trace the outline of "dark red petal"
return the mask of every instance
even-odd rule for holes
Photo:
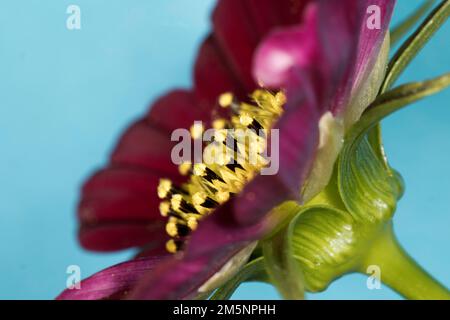
[[[170,133],[166,132],[162,129],[151,125],[145,120],[139,120],[126,130],[112,154],[111,161],[113,165],[126,166],[151,170],[170,177],[176,177],[178,173],[177,167],[171,162],[171,151],[174,143],[170,141]]]
[[[218,47],[216,39],[212,36],[209,36],[203,43],[200,48],[194,69],[194,80],[195,92],[199,102],[203,105],[210,106],[210,108],[216,105],[219,95],[226,92],[232,92],[236,95],[242,98],[246,96],[249,93],[244,90],[236,76],[231,71],[227,64],[228,63]]]
[[[166,135],[164,140],[170,144],[170,136],[173,130],[181,128],[189,129],[194,122],[195,121],[200,121],[207,122],[211,120],[212,111],[211,107],[200,104],[195,96],[192,92],[184,90],[175,90],[156,101],[150,110],[146,119],[151,125],[163,130],[164,134]],[[217,79],[209,79],[211,82]],[[170,157],[170,150],[168,154]]]
[[[247,11],[254,25],[255,30],[257,30],[260,37],[259,40],[278,27],[291,25],[301,23],[302,15],[305,6],[313,0],[243,0],[247,6]]]
[[[125,221],[119,221],[117,222],[105,222],[89,225],[81,225],[79,232],[79,239],[80,243],[85,249],[97,251],[113,251],[142,246],[151,243],[156,246],[164,247],[167,238],[164,228],[164,223],[160,221],[154,221],[145,223],[140,221],[136,223]]]
[[[220,1],[215,9],[212,17],[214,30],[214,35],[231,69],[247,92],[251,92],[256,85],[251,75],[251,63],[254,50],[258,44],[259,37],[256,30],[249,19],[245,2],[241,0],[228,0],[224,1]]]
[[[79,206],[79,219],[86,223],[94,223],[105,220],[120,220],[127,219],[133,221],[141,220],[145,222],[151,220],[162,220],[157,209],[159,202],[157,195],[157,186],[159,182],[159,177],[154,173],[150,171],[136,169],[124,167],[111,167],[102,170],[93,175],[85,184],[82,190],[82,199]]]
[[[81,225],[79,236],[81,244],[87,249],[105,251],[117,250],[135,246],[140,246],[150,242],[157,243],[161,245],[164,239],[164,220],[160,215],[158,209],[157,186],[160,178],[151,171],[126,167],[111,167],[102,170],[93,175],[85,184],[82,190],[82,196],[78,210],[78,215]]]
[[[185,179],[179,175],[177,166],[171,162],[171,151],[176,142],[172,142],[170,138],[172,130],[180,128],[189,128],[196,119],[206,121],[210,116],[209,112],[197,105],[193,94],[188,91],[179,90],[171,92],[158,100],[145,118],[137,121],[126,130],[112,154],[110,167],[100,171],[90,178],[83,187],[82,196],[79,206],[78,214],[81,224],[79,235],[81,244],[87,249],[104,251],[117,250],[135,246],[141,246],[146,244],[163,245],[166,239],[164,228],[164,220],[160,217],[158,206],[160,201],[157,197],[157,188],[160,178],[169,178],[177,184]]]
[[[141,277],[147,272],[151,270],[167,256],[163,255],[161,256],[152,256],[125,262],[103,270],[84,280],[80,283],[81,287],[80,289],[67,289],[56,298],[59,300],[89,300],[120,299],[125,298]]]

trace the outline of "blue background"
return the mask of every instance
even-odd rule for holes
[[[122,130],[135,118],[144,112],[151,101],[170,88],[190,86],[190,73],[197,46],[209,28],[209,14],[214,0],[181,0],[159,1],[137,0],[76,0],[70,1],[2,0],[0,6],[0,298],[51,299],[65,287],[67,266],[73,264],[81,265],[83,278],[111,264],[125,260],[132,253],[105,254],[89,253],[80,249],[76,241],[74,213],[80,184],[93,170],[106,162],[108,153]],[[450,169],[450,129],[448,123],[450,112],[450,89],[402,111],[386,120],[383,126],[389,160],[405,177],[407,187],[406,194],[399,206],[395,219],[397,235],[404,246],[422,265],[445,284],[450,286],[450,255],[448,250],[450,218]],[[450,25],[447,24],[414,62],[401,81],[421,80],[442,74],[450,70]],[[366,278],[361,275],[350,275],[334,283],[326,293],[308,295],[312,299],[389,299],[399,297],[387,288],[371,291],[366,288]],[[241,287],[235,298],[278,298],[274,289],[266,285],[250,284]],[[82,14],[82,30],[70,32],[66,27],[66,9],[69,4],[79,4]],[[395,20],[405,16],[420,1],[399,0]]]

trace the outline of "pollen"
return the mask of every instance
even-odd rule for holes
[[[225,93],[221,95],[220,94],[219,101],[219,105],[224,108],[226,108],[232,105],[234,98],[233,94],[228,92],[229,93]]]
[[[164,199],[167,196],[171,189],[172,184],[170,180],[165,179],[161,179],[159,185],[157,189],[158,196],[160,199]]]
[[[170,253],[176,253],[179,249],[180,248],[180,244],[175,241],[176,240],[170,239],[166,244],[166,250]]]
[[[170,210],[170,203],[166,201],[162,201],[164,202],[161,202],[159,208],[161,216],[166,217],[167,217]]]
[[[219,118],[220,119],[215,119],[212,124],[212,127],[217,130],[224,129],[227,125],[227,121],[225,119]]]
[[[184,176],[188,175],[192,167],[192,164],[189,162],[185,162],[178,166],[180,174]]]
[[[203,163],[198,163],[194,165],[193,174],[196,176],[203,176],[205,173],[206,169],[206,165]]]
[[[172,197],[170,201],[172,208],[176,209],[174,210],[179,210],[180,207],[182,202],[182,196],[178,194],[177,194],[173,196]]]
[[[200,139],[202,136],[204,131],[204,127],[203,124],[199,123],[195,123],[191,126],[190,131],[191,135],[193,139]]]
[[[253,119],[248,113],[244,113],[242,114],[241,114],[239,119],[241,124],[245,126],[249,126],[253,121]]]
[[[251,102],[240,102],[230,93],[223,93],[218,100],[219,105],[224,108],[231,107],[233,114],[230,119],[216,119],[210,124],[214,130],[213,140],[204,147],[203,162],[197,163],[183,163],[178,168],[181,174],[187,177],[188,181],[179,186],[173,185],[171,181],[166,179],[161,179],[157,192],[162,201],[159,208],[162,216],[167,217],[166,232],[171,238],[166,244],[167,252],[174,253],[183,249],[185,243],[197,228],[202,219],[212,213],[219,206],[227,201],[242,190],[248,182],[252,180],[268,163],[264,155],[269,131],[281,115],[286,99],[283,92],[272,93],[266,90],[260,89],[250,94]],[[196,123],[190,129],[193,140],[201,138],[205,129],[202,124]],[[240,138],[242,132],[246,133],[245,139]]]
[[[176,223],[172,221],[166,224],[166,231],[169,236],[174,237],[178,235]]]

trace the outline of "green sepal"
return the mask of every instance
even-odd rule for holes
[[[265,272],[265,265],[263,257],[259,257],[254,259],[249,262],[232,278],[214,292],[209,300],[226,300],[230,299],[233,294],[240,285],[241,283],[249,281],[258,281],[267,282],[267,276]]]
[[[405,42],[398,50],[389,64],[388,72],[380,91],[382,94],[389,89],[401,75],[406,68],[428,42],[439,29],[440,29],[450,16],[450,1],[446,0],[443,0],[427,17],[423,23],[419,27]]]
[[[262,243],[262,247],[265,263],[266,270],[271,282],[277,289],[282,297],[289,300],[304,300],[304,282],[302,272],[298,263],[294,257],[292,237],[292,228],[288,227],[276,234],[276,235]]]
[[[436,0],[427,0],[419,7],[409,16],[403,21],[399,24],[394,27],[391,32],[391,46],[397,44],[400,39],[408,33],[419,21],[433,6],[436,2]]]

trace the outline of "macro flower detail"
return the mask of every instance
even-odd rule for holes
[[[160,212],[163,217],[168,217],[166,228],[167,234],[173,238],[167,242],[166,247],[169,252],[175,253],[181,248],[189,234],[197,228],[199,220],[205,217],[220,205],[229,200],[234,194],[238,194],[245,186],[268,162],[263,155],[265,151],[270,128],[282,114],[285,97],[282,91],[274,94],[267,91],[257,90],[251,96],[255,105],[244,103],[239,104],[229,92],[219,96],[219,105],[224,108],[231,108],[235,114],[229,122],[222,117],[215,120],[212,125],[214,129],[213,141],[205,147],[204,152],[205,162],[193,163],[185,162],[179,166],[181,174],[190,174],[190,179],[180,187],[173,185],[171,181],[166,179],[159,180],[158,192],[159,197],[164,200],[160,204]],[[200,130],[197,134],[194,125],[190,128],[194,138],[204,133]]]
[[[273,274],[274,266],[286,257],[275,257],[274,251],[295,252],[296,262],[287,256],[286,272],[306,274],[305,288],[310,291],[324,290],[331,281],[352,269],[353,254],[380,233],[374,231],[389,224],[397,201],[402,193],[401,180],[388,165],[385,158],[372,156],[383,152],[381,143],[370,130],[383,118],[377,112],[385,107],[380,98],[402,99],[402,94],[384,96],[390,44],[389,22],[395,5],[394,0],[345,0],[337,1],[315,0],[219,0],[212,16],[213,30],[200,47],[194,70],[193,89],[172,91],[155,103],[147,114],[125,132],[111,156],[110,164],[92,176],[83,187],[78,216],[81,224],[79,234],[81,245],[90,250],[109,251],[137,247],[141,252],[133,259],[100,272],[81,282],[81,290],[65,290],[58,299],[181,299],[206,298],[218,292],[248,266],[264,260],[269,281],[278,287],[286,298],[302,298],[302,283],[295,288],[286,288],[282,278]],[[194,140],[199,140],[207,129],[212,128],[211,141],[203,145],[203,160],[190,159],[177,166],[172,163],[171,152],[175,144],[170,133],[181,128],[189,130]],[[359,191],[372,186],[368,178],[358,175],[375,167],[379,170],[369,178],[379,176],[384,192],[365,199]],[[379,29],[367,28],[367,8],[374,5],[380,8],[381,24]],[[278,156],[277,173],[266,175],[261,173],[269,164],[266,154],[275,151]],[[416,88],[414,100],[438,90],[438,85],[433,81]],[[279,139],[275,150],[271,147],[272,130],[276,130]],[[359,220],[362,203],[372,201],[365,208],[369,213]],[[374,203],[385,210],[375,219]],[[367,233],[362,236],[353,232],[361,226]],[[355,163],[355,159],[366,151],[367,158]],[[348,263],[349,268],[334,268],[341,263]],[[439,90],[448,83],[446,78],[439,83]],[[327,254],[331,255],[338,260],[329,263]],[[370,142],[370,150],[362,149]],[[396,107],[407,104],[402,100]]]

